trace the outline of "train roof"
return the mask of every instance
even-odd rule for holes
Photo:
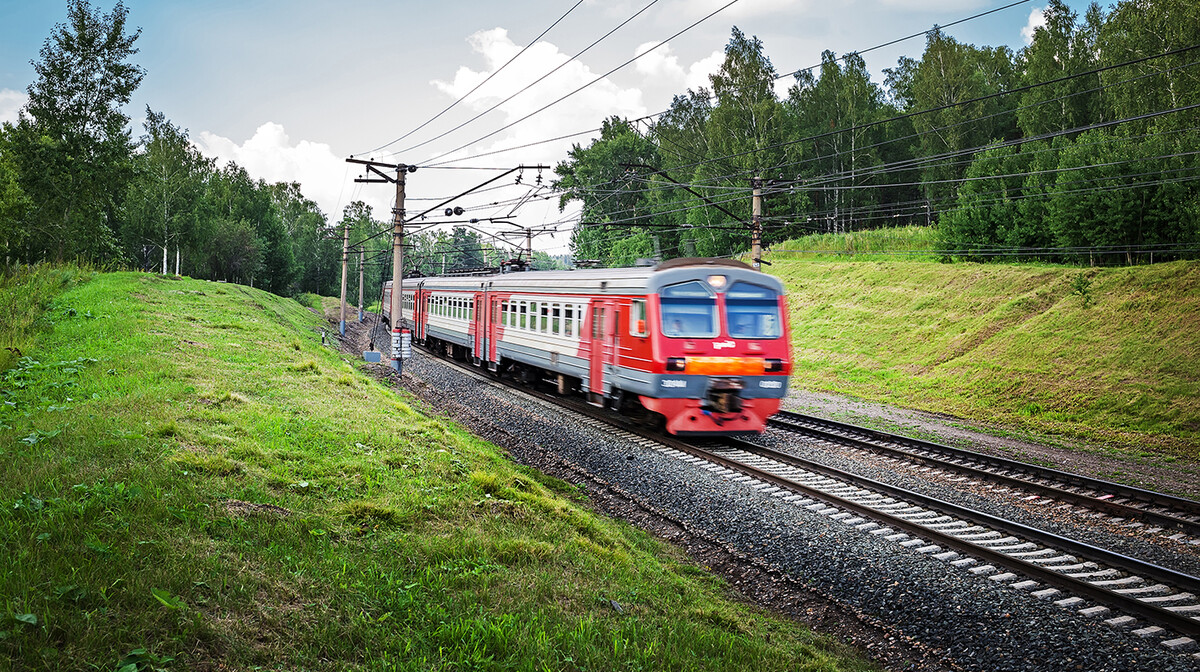
[[[728,285],[739,280],[769,287],[780,293],[784,291],[782,283],[773,276],[762,273],[741,262],[724,259],[684,258],[670,260],[653,267],[616,268],[610,269],[582,269],[562,271],[528,271],[480,276],[458,276],[410,278],[403,283],[408,289],[420,286],[424,289],[458,291],[476,290],[526,292],[547,292],[573,294],[643,294],[654,293],[664,286],[715,275],[726,276]]]

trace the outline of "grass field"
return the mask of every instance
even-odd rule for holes
[[[872,667],[836,643],[731,599],[724,583],[643,532],[590,513],[575,487],[510,463],[502,451],[435,417],[368,378],[355,363],[320,345],[321,318],[298,303],[244,287],[129,273],[54,276],[26,280],[37,292],[6,284],[5,300],[37,317],[12,326],[24,356],[0,380],[0,658],[17,670],[285,669],[528,670],[864,670]]]
[[[1152,451],[1170,457],[1200,459],[1200,262],[1178,262],[1146,266],[1086,269],[1036,264],[936,263],[906,260],[847,262],[826,257],[793,260],[772,258],[771,271],[787,283],[796,365],[792,385],[902,406],[1106,442],[1131,452]]]

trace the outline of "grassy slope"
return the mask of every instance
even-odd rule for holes
[[[1200,262],[1180,262],[1150,266],[1082,270],[1056,266],[955,263],[777,260],[770,269],[788,284],[796,367],[793,383],[805,388],[837,392],[902,406],[1145,447],[1195,459],[1200,457]],[[1091,278],[1090,305],[1072,291],[1074,279],[1082,273]]]
[[[844,649],[797,626],[728,600],[724,584],[685,562],[680,552],[635,529],[588,513],[573,487],[514,465],[497,449],[448,423],[426,416],[319,343],[320,319],[295,302],[243,287],[123,273],[102,275],[60,296],[45,317],[52,326],[34,355],[0,378],[0,660],[11,660],[15,669],[116,669],[121,661],[179,669],[613,669],[868,669]],[[247,503],[284,507],[291,515]]]

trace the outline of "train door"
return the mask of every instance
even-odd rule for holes
[[[502,301],[500,297],[489,294],[491,307],[490,317],[490,321],[488,329],[488,341],[485,347],[488,362],[493,363],[498,362],[498,343],[500,339],[500,331],[503,323],[502,318]]]
[[[474,293],[470,303],[471,308],[469,314],[471,329],[472,356],[474,363],[478,363],[480,358],[484,356],[484,349],[486,341],[486,318],[488,314],[484,300],[484,295],[482,291]]]
[[[413,322],[413,338],[422,342],[425,337],[425,326],[427,319],[426,315],[427,311],[427,298],[423,289],[424,282],[418,282],[413,295],[413,311],[414,315]]]
[[[610,300],[593,300],[590,305],[591,315],[589,378],[588,391],[596,395],[606,395],[611,391],[616,369],[617,343],[617,330],[616,326],[619,313],[615,304]]]

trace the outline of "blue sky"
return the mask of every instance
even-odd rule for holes
[[[364,199],[385,219],[392,206],[387,186],[352,184],[356,171],[343,160],[387,143],[431,118],[523,47],[575,4],[574,0],[460,1],[429,2],[362,0],[352,3],[312,0],[127,0],[130,25],[143,29],[136,61],[148,72],[128,110],[137,136],[147,104],[187,130],[204,152],[222,161],[235,160],[260,179],[301,181],[303,190],[334,220],[352,199]],[[473,155],[597,127],[609,115],[636,117],[666,109],[672,95],[701,84],[717,66],[733,25],[761,39],[776,69],[782,72],[817,64],[824,49],[846,54],[1008,4],[997,0],[740,0],[700,25],[565,102],[457,154]],[[448,137],[399,155],[375,154],[385,160],[419,164],[494,131],[606,72],[726,4],[729,0],[661,0],[577,60],[570,57],[653,0],[587,0],[477,94],[391,150],[424,141],[461,123],[561,63],[571,61],[558,74]],[[65,2],[54,0],[0,0],[0,120],[13,120],[34,75],[31,63],[55,25],[65,19]],[[1023,34],[1045,3],[1028,2],[947,30],[962,42],[1022,48]],[[409,177],[409,212],[433,203],[420,200],[452,195],[495,175],[494,171],[428,170]],[[571,145],[565,141],[463,161],[460,165],[499,167],[557,162]],[[477,216],[508,215],[508,210],[486,204],[524,194],[534,177],[528,174],[523,182],[462,203]],[[924,41],[918,38],[864,56],[876,79],[902,55],[919,57]],[[519,224],[532,227],[571,218],[537,197],[515,215]],[[538,248],[557,253],[565,251],[567,235],[537,241]],[[93,0],[93,5],[108,12],[113,3]]]

